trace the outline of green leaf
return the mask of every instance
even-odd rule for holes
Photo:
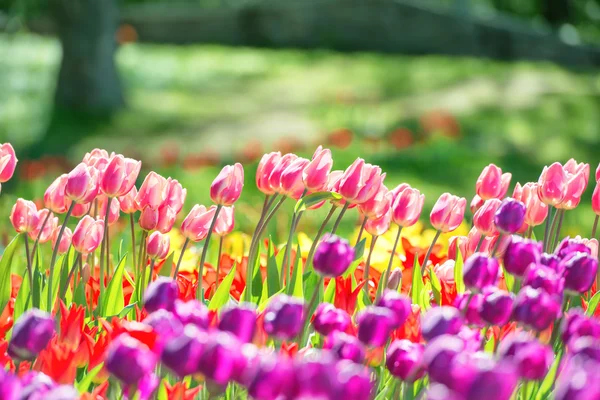
[[[362,259],[364,254],[366,243],[366,237],[362,239],[361,239],[359,243],[354,247],[355,254],[354,255],[354,261],[357,261]]]
[[[11,272],[11,266],[15,251],[18,246],[21,235],[17,234],[12,240],[5,249],[0,260],[0,310],[4,310],[10,299],[12,289]]]
[[[338,200],[342,198],[339,194],[332,192],[316,192],[304,197],[297,201],[294,209],[294,213],[297,213],[303,211],[312,206],[322,201],[333,199]]]
[[[122,319],[126,317],[129,313],[131,311],[135,309],[135,306],[139,303],[135,302],[126,306],[119,312],[118,317]]]
[[[111,316],[116,315],[125,307],[123,291],[123,278],[127,254],[125,254],[118,264],[113,275],[110,280],[102,302],[102,308],[99,312],[99,316]]]
[[[490,339],[486,342],[484,347],[484,351],[491,354],[494,354],[495,348],[495,339],[494,335],[491,335]]]
[[[161,380],[161,382],[157,392],[157,400],[168,400],[168,394],[165,385],[164,380]]]
[[[274,249],[273,244],[271,240],[269,240],[269,244],[267,266],[267,275],[266,279],[267,283],[267,289],[268,297],[272,296],[273,294],[277,292],[281,289],[279,281],[279,271],[277,261],[274,255]]]
[[[420,305],[422,303],[421,300],[422,292],[424,288],[424,284],[422,279],[421,270],[418,261],[418,257],[415,256],[415,259],[413,267],[413,271],[411,291],[411,297],[412,303]]]
[[[123,241],[123,239],[121,239],[119,244],[118,253],[118,258],[119,260],[122,259]]]
[[[174,252],[171,252],[164,262],[162,267],[160,271],[159,270],[159,275],[162,276],[170,277],[172,273],[173,268]]]
[[[85,294],[85,286],[82,281],[79,281],[75,289],[73,296],[73,302],[78,305],[88,306],[87,305],[87,300]]]
[[[291,279],[286,290],[287,294],[290,295],[301,298],[304,298],[303,285],[302,279],[298,276],[302,276],[302,262],[300,258],[301,254],[300,246],[298,246]]]
[[[81,395],[88,392],[93,380],[98,374],[102,369],[104,364],[100,363],[91,370],[87,372],[83,379],[76,383],[75,382],[75,387]]]
[[[588,307],[586,311],[586,316],[590,316],[594,315],[600,301],[600,292],[597,292],[591,299],[588,304]]]
[[[47,309],[47,297],[41,296],[42,292],[42,285],[43,277],[41,273],[37,267],[33,273],[33,281],[32,300],[32,304],[34,308],[39,308],[45,310]]]
[[[432,267],[429,271],[432,291],[436,302],[439,305],[441,305],[441,284]]]
[[[31,292],[29,280],[26,276],[22,281],[19,291],[15,300],[14,310],[13,315],[13,321],[17,321],[24,312],[31,307],[31,300],[30,296]]]
[[[458,246],[458,240],[455,244],[456,246],[456,258],[454,270],[454,277],[456,288],[457,293],[464,293],[466,289],[465,288],[463,277],[463,266],[464,264],[462,254]]]
[[[236,265],[234,265],[219,286],[208,306],[209,310],[217,310],[229,302],[230,296],[230,289],[235,275],[236,269]]]
[[[66,268],[68,270],[65,265],[67,262],[68,257],[63,255],[58,258],[53,272],[52,291],[52,300],[53,304],[56,304],[56,298],[58,294],[59,287],[62,270]],[[49,286],[50,285],[46,284],[43,289],[41,297],[43,299],[42,301],[47,307],[47,302]]]
[[[503,271],[505,282],[507,289],[509,292],[513,292],[514,287],[515,285],[515,281],[514,276],[507,272],[505,268],[503,266]]]
[[[251,298],[253,303],[256,303],[260,298],[262,294],[262,288],[263,282],[262,275],[260,269],[260,265],[261,253],[260,248],[257,252],[257,257],[255,261],[253,272],[252,289]]]
[[[542,382],[536,396],[536,399],[539,400],[545,399],[552,389],[558,369],[560,363],[563,357],[564,350],[560,350],[556,355],[555,360],[543,381]]]
[[[317,285],[320,279],[320,276],[313,271],[311,271],[313,270],[309,271],[303,275],[303,280],[304,284],[303,291],[306,295],[310,297],[317,288]]]
[[[334,279],[330,279],[324,294],[324,302],[330,303],[333,304],[335,299],[336,285],[336,280]]]
[[[277,292],[272,295],[273,296],[261,298],[261,300],[258,306],[258,312],[263,312],[266,307],[271,299],[279,294],[283,293],[285,289],[284,287]]]

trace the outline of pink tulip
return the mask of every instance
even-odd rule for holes
[[[146,246],[148,257],[152,259],[165,259],[168,255],[170,248],[170,237],[157,231],[156,231],[148,236]]]
[[[240,197],[244,184],[244,173],[243,166],[239,163],[235,163],[237,164],[225,166],[211,184],[210,193],[211,200],[218,205],[227,206],[233,205]]]
[[[442,232],[449,232],[453,231],[462,223],[466,206],[466,198],[460,198],[449,193],[443,193],[440,197],[432,209],[430,216],[430,222],[435,229]]]
[[[470,210],[472,214],[476,214],[474,213],[484,204],[484,200],[480,197],[477,195],[475,195],[472,200],[470,204]]]
[[[303,181],[303,172],[309,163],[307,159],[298,157],[289,165],[283,170],[280,177],[279,190],[278,192],[283,195],[298,200],[304,192],[305,188]]]
[[[79,163],[67,176],[67,182],[65,188],[65,193],[68,198],[77,203],[87,204],[94,200],[98,193],[98,179],[99,175],[98,170],[94,167],[88,166],[83,163]]]
[[[188,239],[195,242],[198,242],[204,239],[208,234],[212,220],[216,211],[216,207],[211,207],[208,209],[202,205],[195,205],[183,221],[181,227],[181,233]]]
[[[587,186],[589,174],[589,168],[587,174],[585,169],[578,170],[575,174],[572,174],[565,169],[565,171],[567,178],[567,187],[564,198],[560,203],[556,205],[557,208],[567,210],[571,210],[577,207],[581,199],[581,197]]]
[[[413,188],[407,185],[404,189],[398,193],[392,205],[392,218],[393,222],[402,227],[408,227],[414,225],[420,217],[424,202],[425,196],[421,194],[419,190]]]
[[[597,183],[600,179],[600,164],[599,164],[596,170],[595,175],[595,179]]]
[[[336,171],[332,171],[329,175],[329,178],[327,186],[327,191],[332,191],[337,193],[337,191],[339,188],[339,183],[342,178],[344,174],[344,171],[340,170],[334,170]]]
[[[592,210],[593,210],[595,214],[600,216],[600,184],[597,184],[592,195]]]
[[[159,215],[158,214],[158,210],[152,207],[148,206],[143,208],[140,215],[138,222],[139,225],[143,230],[148,231],[154,230],[157,227]]]
[[[545,220],[548,214],[548,206],[542,202],[538,194],[539,192],[538,183],[527,182],[522,188],[518,183],[517,185],[520,189],[520,193],[517,193],[517,188],[515,188],[515,193],[513,193],[513,198],[522,202],[525,204],[527,210],[525,216],[525,223],[529,226],[537,226],[542,224]],[[515,195],[519,195],[519,197],[515,197]]]
[[[158,213],[158,220],[156,225],[156,229],[160,232],[164,234],[168,233],[173,227],[177,216],[177,212],[168,205],[164,205],[159,208]]]
[[[80,220],[72,236],[72,243],[75,249],[80,253],[85,255],[93,252],[97,249],[101,242],[104,234],[104,221],[92,218],[91,216],[87,215]]]
[[[393,194],[388,189],[385,185],[381,185],[379,191],[370,199],[364,203],[359,205],[359,209],[362,214],[369,219],[377,219],[384,215],[391,207],[392,202],[393,198]]]
[[[181,184],[176,179],[168,178],[166,187],[165,192],[165,199],[161,207],[168,206],[178,214],[181,210],[185,202],[187,194],[187,190],[183,188]]]
[[[100,219],[104,219],[106,215],[106,210],[109,200],[110,202],[110,208],[109,212],[108,225],[110,226],[114,224],[118,221],[120,214],[120,204],[118,199],[114,198],[110,198],[104,195],[98,197],[98,208],[96,217]]]
[[[403,192],[406,188],[410,188],[410,185],[406,183],[402,183],[393,189],[392,188],[391,192],[393,196],[393,201],[391,202],[394,202],[401,192]]]
[[[270,183],[269,179],[271,174],[273,170],[280,161],[282,157],[280,152],[272,152],[267,154],[264,154],[258,165],[256,176],[256,185],[260,191],[267,195],[271,195],[275,194],[275,189]]]
[[[120,197],[119,196],[119,201],[120,207],[122,212],[126,214],[132,214],[138,211],[137,205],[135,199],[138,193],[137,189],[134,185],[131,190],[126,194]]]
[[[376,194],[384,180],[385,176],[379,167],[365,163],[363,159],[358,158],[352,165],[347,168],[339,182],[338,188],[338,192],[347,202],[357,204],[363,203],[371,198]]]
[[[466,247],[469,239],[465,236],[454,236],[450,238],[449,243],[448,254],[448,258],[452,260],[456,260],[458,255],[457,251],[459,251],[463,260],[465,259],[466,251]]]
[[[591,256],[596,259],[598,258],[599,243],[597,239],[593,238],[592,239],[582,238],[579,235],[574,238],[576,241],[579,240],[586,246],[590,249],[591,253]]]
[[[218,215],[216,223],[213,231],[216,236],[222,237],[226,236],[233,231],[235,223],[234,217],[235,205],[230,207],[223,207]]]
[[[43,209],[38,212],[38,224],[34,230],[29,232],[29,236],[33,241],[37,240],[39,235],[39,243],[45,243],[51,239],[53,232],[55,228],[58,224],[58,218],[54,216],[50,210],[46,209]],[[49,218],[46,220],[47,216]],[[43,227],[44,222],[46,222]]]
[[[440,281],[452,284],[454,281],[454,275],[455,261],[450,259],[441,264],[436,265],[434,268],[434,272],[436,276]]]
[[[35,203],[19,198],[13,207],[10,216],[10,220],[17,233],[28,233],[33,231],[37,228],[39,221],[38,211]]]
[[[306,190],[313,192],[317,192],[325,190],[329,179],[329,174],[333,166],[333,162],[331,152],[329,149],[324,149],[320,145],[315,152],[310,162],[303,171],[303,180]]]
[[[92,205],[91,203],[84,204],[78,203],[76,203],[72,211],[71,216],[76,218],[80,218],[88,214]]]
[[[61,255],[66,253],[71,245],[73,233],[69,227],[66,226],[61,238],[58,249],[58,254]],[[52,247],[55,248],[57,239],[62,226],[59,225],[54,228],[52,235]]]
[[[487,236],[491,236],[497,234],[498,232],[494,223],[494,217],[497,210],[501,204],[501,200],[493,198],[485,201],[483,205],[475,214],[473,220],[474,225],[483,235]]]
[[[118,155],[114,155],[110,160],[103,174],[100,184],[100,188],[108,197],[115,197],[122,196],[128,193],[134,185],[141,168],[141,162],[130,158],[126,158],[120,154]]]
[[[99,174],[99,181],[100,181],[110,161],[111,157],[113,157],[115,153],[108,154],[107,150],[95,148],[90,153],[86,153],[82,161],[85,165],[96,168]]]
[[[583,173],[586,184],[589,180],[590,168],[589,164],[585,163],[578,163],[575,159],[571,158],[564,164],[563,168],[567,173],[571,175],[575,175],[579,173]]]
[[[10,143],[0,144],[0,183],[4,183],[11,179],[14,173],[18,160],[15,153],[14,149]]]
[[[561,164],[556,162],[551,165],[544,167],[538,182],[538,194],[541,201],[547,205],[554,206],[561,203],[565,197],[567,190],[567,176]]]
[[[138,192],[135,199],[137,205],[137,209],[142,210],[147,207],[150,207],[157,210],[165,200],[167,187],[167,179],[153,171],[147,175]]]
[[[486,200],[493,198],[500,199],[504,197],[508,189],[512,175],[508,173],[503,174],[500,168],[493,164],[490,164],[486,167],[485,167],[476,182],[476,193],[481,199]]]
[[[389,230],[392,218],[391,213],[391,209],[389,206],[387,210],[381,217],[374,219],[368,219],[365,225],[365,230],[369,233],[374,236],[379,236],[385,234]]]
[[[272,169],[267,180],[268,185],[274,193],[279,193],[280,191],[281,176],[286,168],[294,162],[298,157],[298,156],[292,153],[289,153],[282,156],[277,162]]]
[[[501,259],[511,241],[510,235],[497,235],[491,236],[486,237],[482,246],[481,247],[480,251],[491,255],[495,248],[496,249],[495,253],[495,257]],[[496,244],[499,239],[501,243],[497,246]]]
[[[65,192],[66,186],[68,179],[67,174],[62,174],[48,187],[44,195],[44,203],[47,208],[56,213],[65,213],[68,209],[70,205],[71,201],[66,197]]]

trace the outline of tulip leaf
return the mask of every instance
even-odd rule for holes
[[[32,300],[32,304],[34,308],[39,308],[43,310],[47,309],[47,297],[41,296],[42,292],[42,283],[43,277],[41,273],[37,267],[33,272],[33,281]]]
[[[600,301],[600,292],[597,292],[591,299],[588,304],[587,310],[586,311],[586,315],[589,316],[593,316],[597,308]]]
[[[172,274],[173,270],[174,252],[171,252],[165,260],[159,272],[159,275],[162,276],[170,277]]]
[[[338,193],[324,191],[320,192],[313,193],[307,196],[305,196],[298,200],[295,206],[294,211],[296,213],[306,210],[306,209],[319,203],[320,202],[332,199],[337,200],[341,199],[341,197]]]
[[[73,266],[68,265],[68,261],[69,259],[68,255],[62,255],[57,259],[53,273],[52,290],[52,299],[53,305],[56,304],[56,298],[58,294],[59,290],[60,282],[61,275],[63,270],[66,270],[68,275],[69,267]],[[46,306],[44,309],[47,308],[47,302],[49,286],[47,283],[42,290],[41,298],[42,304]]]
[[[4,310],[10,299],[12,290],[11,271],[11,266],[14,254],[19,244],[20,234],[17,234],[4,250],[0,263],[0,310]]]
[[[276,258],[274,254],[274,249],[273,242],[269,239],[268,257],[267,264],[267,278],[266,276],[267,284],[267,289],[268,297],[272,296],[273,294],[277,292],[281,289],[279,281],[279,270]]]
[[[23,278],[19,291],[15,300],[14,310],[13,315],[13,321],[17,321],[24,312],[31,307],[31,296],[30,298],[31,290],[29,280],[26,276]]]
[[[505,268],[503,266],[503,274],[505,282],[506,287],[509,292],[513,292],[513,290],[515,286],[515,280],[514,276],[507,272]]]
[[[441,305],[441,284],[432,267],[429,271],[431,286],[434,297],[435,300],[438,305]]]
[[[85,376],[79,382],[75,383],[75,387],[81,395],[82,394],[87,393],[94,379],[102,369],[105,363],[100,363],[91,370],[87,372]]]
[[[251,297],[253,303],[257,303],[262,295],[263,283],[262,276],[260,268],[261,252],[261,248],[259,245],[257,252],[257,257],[254,261],[253,277],[252,282],[252,293],[250,293]]]
[[[304,298],[302,275],[302,262],[300,258],[301,254],[300,246],[298,246],[294,263],[291,279],[287,286],[286,293],[290,295],[301,298]]]
[[[491,335],[490,339],[486,341],[485,345],[484,346],[484,351],[493,355],[495,351],[495,336],[493,335]],[[485,337],[485,332],[484,334],[484,339]]]
[[[208,306],[209,310],[218,310],[229,302],[230,296],[230,291],[233,280],[235,276],[236,270],[236,264],[231,269],[227,275],[223,280],[216,291]],[[262,281],[261,283],[261,291],[262,289]]]
[[[354,256],[354,261],[357,261],[362,259],[364,254],[366,243],[366,237],[359,241],[354,248],[355,253]]]
[[[271,296],[265,296],[263,299],[262,297],[258,305],[258,312],[262,312],[267,306],[272,298],[284,292],[285,288],[281,288],[278,292],[275,293]]]
[[[102,308],[99,312],[99,316],[109,316],[116,315],[125,307],[123,289],[123,278],[127,254],[125,254],[118,264],[113,275],[110,280],[106,291],[102,300]]]
[[[458,240],[455,244],[456,248],[456,257],[454,269],[454,279],[457,293],[465,293],[465,288],[463,276],[463,266],[464,264],[463,257],[458,245]]]
[[[419,256],[415,255],[415,259],[413,267],[412,283],[411,290],[411,299],[413,304],[421,305],[421,299],[422,293],[425,287],[423,281],[421,273],[421,269],[418,262],[418,257]]]
[[[542,382],[538,390],[537,394],[535,398],[541,400],[547,398],[551,391],[554,385],[556,375],[563,356],[564,348],[556,354],[555,359],[546,376]]]
[[[333,277],[329,282],[325,291],[324,296],[324,302],[330,303],[333,304],[335,299],[336,287],[336,281]]]

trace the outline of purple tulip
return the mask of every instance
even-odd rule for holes
[[[209,316],[207,307],[196,299],[185,302],[178,299],[174,304],[173,314],[176,316],[183,325],[192,324],[203,330],[209,329]]]
[[[159,277],[148,286],[144,295],[144,306],[147,311],[151,313],[159,309],[164,309],[170,311],[173,309],[174,303],[178,296],[179,291],[176,281],[167,277]]]
[[[428,400],[464,400],[464,397],[453,391],[445,385],[438,383],[431,383],[427,389],[426,398]]]
[[[498,262],[494,257],[489,257],[483,253],[475,253],[468,258],[464,264],[463,279],[466,287],[474,292],[478,292],[489,286],[495,285],[498,278],[499,268]]]
[[[22,387],[21,383],[18,377],[10,372],[2,368],[0,371],[0,399],[5,400],[19,400]]]
[[[274,354],[271,353],[260,358],[259,364],[255,367],[255,371],[252,379],[248,386],[248,393],[252,398],[266,400],[274,400],[286,398],[290,387],[294,386],[294,370],[292,364],[284,358],[279,358]]]
[[[598,260],[587,253],[577,252],[578,253],[573,253],[562,260],[561,265],[564,272],[564,280],[565,290],[581,294],[589,290],[594,282],[598,268]]]
[[[157,361],[155,356],[147,346],[136,339],[126,334],[121,334],[109,345],[105,359],[105,367],[111,374],[125,384],[130,385],[138,384],[141,380],[153,371]]]
[[[302,330],[304,326],[305,313],[304,300],[294,297],[288,296],[284,294],[279,294],[270,301],[265,311],[263,325],[265,332],[270,335],[280,339],[288,340],[297,336]]]
[[[401,340],[395,340],[389,347],[386,354],[386,366],[392,375],[404,381],[413,382],[419,379],[424,375],[425,371],[423,360],[424,347],[420,344],[411,342],[408,340],[405,339]]]
[[[396,319],[394,313],[387,308],[375,306],[368,306],[357,316],[358,326],[358,339],[365,344],[369,346],[379,347],[385,345],[389,338],[393,329]]]
[[[222,310],[218,327],[222,331],[229,332],[236,336],[242,343],[248,343],[253,340],[256,324],[257,317],[254,305],[249,303],[240,303],[240,304],[227,306]]]
[[[560,260],[558,256],[553,254],[543,253],[542,254],[539,263],[549,268],[562,275],[562,271],[560,268]]]
[[[79,400],[81,396],[77,390],[73,386],[67,385],[61,385],[54,388],[44,395],[44,400]]]
[[[524,332],[511,334],[502,340],[498,348],[498,357],[512,363],[517,367],[520,378],[524,380],[540,380],[545,377],[551,364],[552,364],[554,356],[552,349],[544,345]]]
[[[461,311],[467,324],[480,327],[485,326],[479,314],[479,310],[483,301],[483,295],[478,293],[473,295],[469,292],[465,292],[460,294],[455,298],[454,305],[457,309]]]
[[[157,334],[158,349],[157,353],[160,353],[165,344],[182,333],[183,329],[183,326],[179,320],[170,312],[163,309],[160,309],[148,315],[142,322],[152,327]]]
[[[600,323],[595,319],[588,317],[578,309],[570,309],[567,313],[565,318],[561,326],[561,336],[564,343],[568,343],[579,338],[588,336],[596,339],[600,339]]]
[[[462,326],[460,332],[456,336],[463,340],[465,344],[465,350],[475,352],[482,348],[483,336],[479,328],[471,328],[467,326]]]
[[[332,354],[338,359],[343,360],[350,360],[356,363],[363,363],[365,356],[365,350],[364,346],[356,337],[340,332],[333,332],[327,339],[324,348],[329,349]]]
[[[518,383],[518,378],[514,368],[508,363],[499,363],[492,366],[481,368],[477,371],[474,378],[467,391],[465,398],[469,400],[483,399],[490,400],[509,400],[511,397]]]
[[[591,255],[591,249],[580,240],[578,239],[566,237],[561,242],[558,247],[555,251],[555,253],[559,260],[562,260],[575,253],[586,253]]]
[[[497,289],[484,293],[483,300],[480,306],[479,313],[481,319],[490,325],[503,326],[510,320],[514,301],[514,296],[508,292]]]
[[[381,297],[376,304],[378,306],[388,308],[394,315],[394,329],[401,327],[411,313],[411,300],[407,297],[393,290],[386,289]]]
[[[38,309],[30,309],[21,315],[21,316],[14,325],[11,338],[8,347],[8,355],[17,361],[32,360],[37,356],[39,352],[45,348],[55,333],[54,320],[49,314]]]
[[[597,384],[600,380],[600,364],[594,361],[575,357],[567,361],[558,378],[554,395],[554,400],[596,400],[600,398],[600,385]]]
[[[431,308],[422,318],[421,325],[422,335],[426,341],[430,341],[438,336],[446,334],[454,335],[459,332],[464,322],[459,310],[453,307],[446,306],[445,306]]]
[[[320,242],[315,252],[313,260],[313,264],[315,271],[324,276],[335,277],[343,275],[354,260],[354,248],[345,240],[333,235],[328,235]]]
[[[340,399],[351,400],[369,400],[372,398],[371,393],[373,389],[373,385],[371,378],[370,370],[366,367],[362,365],[354,363],[348,360],[337,362],[336,368],[337,374],[337,379],[341,387]]]
[[[535,289],[526,286],[521,289],[516,298],[513,308],[513,319],[526,325],[534,329],[539,332],[547,329],[560,314],[561,310],[561,305],[558,299],[554,296],[550,295],[541,289]]]
[[[577,358],[591,360],[597,363],[600,363],[600,344],[596,339],[589,336],[586,336],[574,339],[568,344],[568,348],[572,356]]]
[[[551,268],[540,264],[531,264],[525,273],[523,281],[523,286],[528,286],[537,289],[542,289],[551,295],[556,295],[561,298],[564,290],[564,278]]]
[[[335,331],[345,331],[351,323],[351,318],[346,311],[336,308],[333,304],[327,303],[321,303],[317,308],[314,315],[313,324],[314,330],[324,336],[327,336]]]
[[[542,243],[529,239],[525,239],[518,236],[512,236],[509,244],[504,254],[504,267],[507,272],[518,277],[522,277],[531,263],[539,264],[542,251],[541,249]]]
[[[423,354],[423,361],[426,366],[429,377],[431,381],[441,383],[449,386],[453,384],[453,378],[451,372],[451,368],[453,361],[459,354],[463,352],[465,348],[465,344],[463,340],[451,334],[444,334],[436,337],[428,343]]]
[[[496,211],[494,218],[494,223],[497,229],[504,234],[513,234],[519,231],[524,222],[525,214],[527,210],[525,205],[521,202],[512,198],[505,198]]]
[[[241,342],[233,335],[227,332],[215,332],[209,336],[206,346],[199,363],[199,371],[215,383],[222,386],[226,385],[231,380],[238,379],[243,372],[239,368],[245,364],[241,352]]]
[[[341,385],[337,378],[336,361],[332,355],[327,352],[314,349],[306,353],[301,357],[295,359],[296,396],[290,396],[290,398],[308,399],[312,398],[321,399],[339,399],[341,394]]]
[[[22,388],[20,400],[41,400],[51,390],[57,386],[53,380],[50,377],[43,373],[35,371],[31,371],[24,376],[21,380]]]
[[[198,367],[202,355],[208,340],[208,334],[191,324],[187,324],[180,335],[170,340],[166,345],[162,353],[161,359],[162,363],[180,377],[184,377],[198,372]]]

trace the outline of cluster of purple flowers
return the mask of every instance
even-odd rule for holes
[[[40,372],[31,371],[21,378],[3,369],[0,369],[0,399],[5,400],[78,400],[81,396],[74,387],[69,385],[60,385],[56,383],[48,376]]]

